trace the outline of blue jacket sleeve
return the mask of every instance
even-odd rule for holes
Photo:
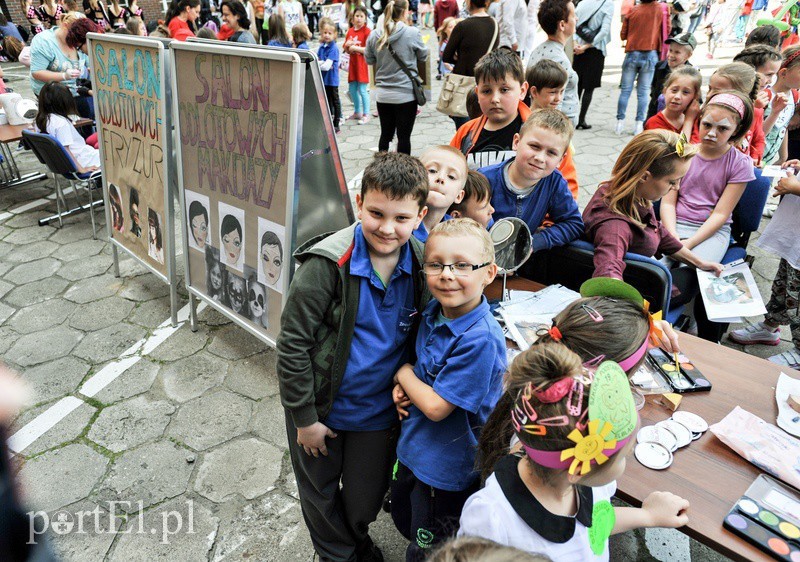
[[[533,251],[535,252],[557,246],[563,246],[574,240],[578,239],[584,231],[584,224],[576,202],[570,193],[567,182],[562,177],[558,177],[558,181],[550,198],[548,212],[550,220],[555,224],[549,227],[541,229],[533,235]]]

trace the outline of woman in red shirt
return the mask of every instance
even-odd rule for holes
[[[179,41],[184,41],[189,37],[194,37],[194,23],[200,15],[200,0],[173,0],[166,14],[166,21],[172,38]],[[193,25],[190,27],[189,22]]]
[[[349,54],[348,81],[350,96],[354,104],[354,112],[347,120],[357,120],[361,126],[369,121],[369,100],[368,87],[369,79],[368,68],[363,54],[370,31],[366,24],[367,20],[367,12],[364,6],[360,5],[353,9],[350,19],[350,26],[347,32],[343,48],[344,52]]]

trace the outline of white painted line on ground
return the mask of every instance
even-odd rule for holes
[[[108,364],[84,383],[78,392],[87,397],[93,397],[131,367],[140,361],[144,355],[149,354],[180,328],[187,321],[189,314],[189,303],[178,311],[178,323],[175,327],[171,327],[171,319],[167,319],[155,329],[152,335],[137,342],[123,352],[119,359]],[[50,430],[84,402],[73,396],[69,396],[62,399],[39,415],[9,438],[8,443],[11,450],[16,453],[21,452]],[[200,302],[197,310],[198,314],[206,307],[206,303]]]
[[[22,451],[29,446],[82,404],[85,402],[73,396],[68,396],[60,400],[18,431],[8,439],[8,446],[13,452],[18,453]]]

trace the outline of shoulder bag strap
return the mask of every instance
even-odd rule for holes
[[[585,20],[584,24],[586,24],[592,20],[597,13],[601,10],[605,3],[605,0],[601,0],[599,5],[597,9],[593,12],[591,16]]]
[[[486,54],[490,53],[491,52],[497,38],[499,28],[499,24],[497,22],[493,17],[492,20],[494,23],[494,31],[492,39],[486,52]]]
[[[414,76],[404,62],[400,58],[396,53],[392,47],[387,40],[387,47],[390,53],[401,69],[413,83],[415,80],[419,80],[419,78]]]

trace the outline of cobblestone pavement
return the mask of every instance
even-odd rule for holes
[[[47,513],[53,549],[65,560],[310,560],[313,553],[299,508],[287,448],[275,370],[275,352],[209,308],[202,312],[196,334],[183,325],[153,349],[153,341],[120,361],[119,357],[144,339],[162,336],[170,313],[167,287],[129,259],[121,259],[121,277],[113,277],[111,251],[103,233],[94,241],[87,214],[67,219],[63,227],[37,226],[37,220],[55,210],[52,200],[39,207],[26,204],[52,194],[50,180],[0,191],[0,355],[35,389],[36,401],[13,422],[15,460],[27,506]],[[621,56],[618,46],[610,48],[604,87],[596,93],[589,121],[595,128],[577,132],[574,142],[581,186],[580,203],[584,206],[600,181],[605,179],[627,138],[612,134]],[[719,556],[675,531],[627,533],[612,540],[613,559],[633,560],[719,560]],[[356,178],[377,146],[378,122],[374,119],[364,127],[345,120],[339,142],[348,179]],[[414,154],[430,144],[446,143],[454,132],[452,122],[428,104],[419,116],[412,141]],[[403,560],[404,542],[383,512],[371,532],[389,560]],[[754,248],[756,277],[766,297],[778,260]],[[29,93],[25,71],[17,65],[3,65],[10,87]],[[15,152],[23,171],[41,167],[30,153]],[[33,441],[25,438],[53,419],[58,422]],[[345,117],[352,111],[343,79],[342,95]],[[694,59],[709,73],[702,45]],[[104,387],[97,376],[122,372]],[[756,347],[745,350],[762,356],[776,350]],[[789,333],[784,331],[780,350],[789,346]],[[39,519],[35,530],[45,529],[46,520]],[[734,49],[719,49],[729,57]]]

